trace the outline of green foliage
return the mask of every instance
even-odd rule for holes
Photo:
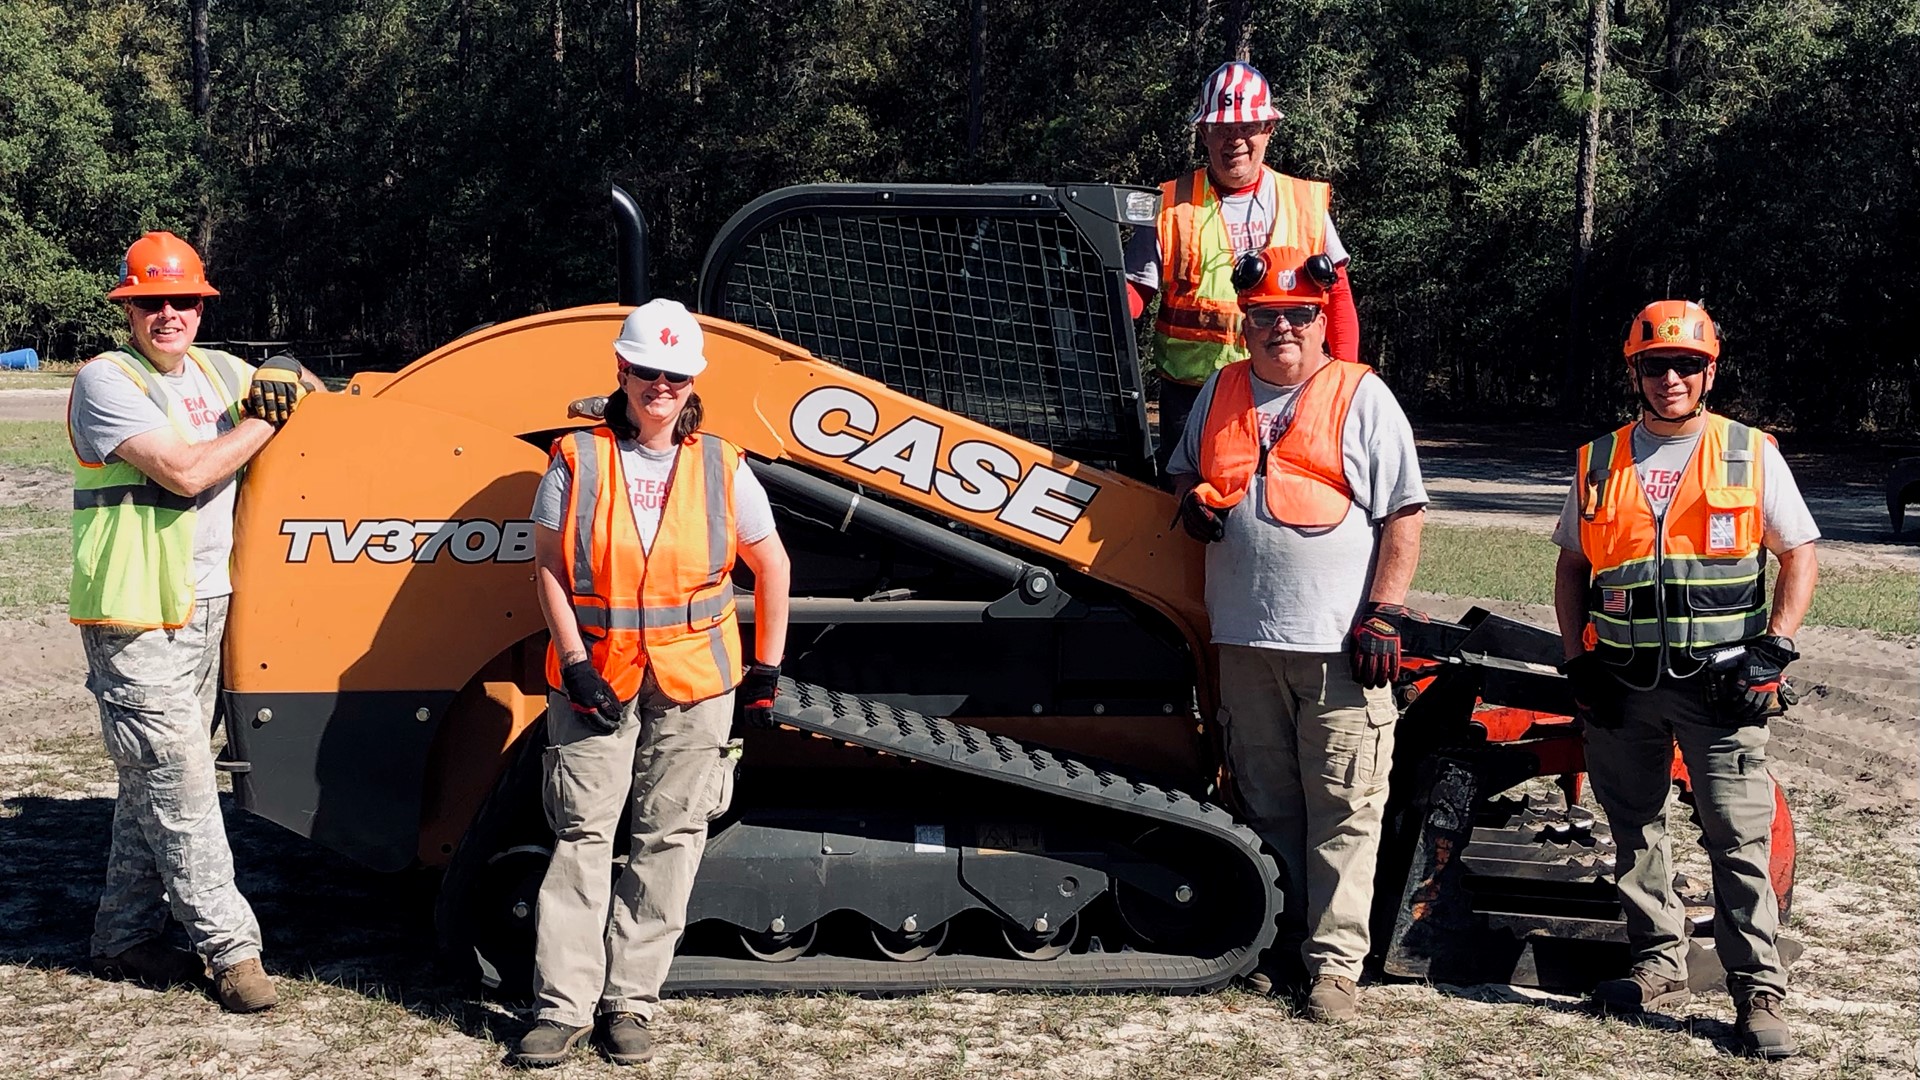
[[[222,298],[210,307],[204,337],[355,339],[391,361],[407,360],[477,323],[612,297],[608,181],[633,190],[649,221],[656,292],[690,298],[707,245],[725,218],[765,191],[797,182],[1160,181],[1195,164],[1186,117],[1200,76],[1225,54],[1220,4],[1196,43],[1186,0],[988,3],[980,146],[968,147],[970,3],[926,0],[347,0],[331,4],[228,0],[211,6],[212,105],[203,130],[192,114],[184,0],[0,0],[0,348],[24,342],[61,357],[89,353],[116,324],[100,297],[127,242],[143,227],[202,238]],[[1331,180],[1362,313],[1364,350],[1413,406],[1502,408],[1550,403],[1570,362],[1604,409],[1622,386],[1616,340],[1625,317],[1652,297],[1703,298],[1723,324],[1729,346],[1715,400],[1745,418],[1798,428],[1910,430],[1920,404],[1920,123],[1920,8],[1900,0],[1657,0],[1614,5],[1586,324],[1568,329],[1574,154],[1587,95],[1580,80],[1587,0],[1266,0],[1252,5],[1252,50],[1287,114],[1269,157],[1292,172]]]

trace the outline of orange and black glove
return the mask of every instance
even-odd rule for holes
[[[1228,513],[1227,509],[1212,507],[1201,501],[1195,491],[1190,491],[1181,499],[1175,516],[1189,536],[1202,543],[1219,542],[1224,536],[1224,524]]]
[[[1746,642],[1744,655],[1732,670],[1731,691],[1727,712],[1735,723],[1744,726],[1765,725],[1771,717],[1783,715],[1791,701],[1784,677],[1784,668],[1799,657],[1790,638],[1765,636]]]
[[[773,705],[778,692],[780,666],[755,662],[748,666],[738,689],[738,699],[742,703],[744,720],[748,727],[773,728]]]
[[[268,421],[277,430],[286,423],[298,401],[308,392],[301,380],[300,362],[290,356],[282,354],[268,358],[256,370],[249,385],[243,411],[248,416]]]
[[[1410,618],[1424,620],[1424,616],[1410,610],[1405,605],[1369,602],[1361,619],[1351,631],[1349,652],[1353,678],[1364,688],[1372,689],[1389,685],[1398,673],[1401,659],[1401,644],[1397,619]]]
[[[578,718],[596,733],[609,734],[617,730],[624,710],[620,701],[610,685],[588,660],[581,660],[564,666],[561,672],[566,694]]]
[[[1560,672],[1568,678],[1575,704],[1575,716],[1588,726],[1606,730],[1619,729],[1623,719],[1620,708],[1621,685],[1596,653],[1589,651],[1563,661],[1559,666]]]

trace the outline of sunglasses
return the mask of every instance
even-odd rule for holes
[[[1708,364],[1707,358],[1701,356],[1657,357],[1642,357],[1637,361],[1639,376],[1644,379],[1664,379],[1668,371],[1672,371],[1683,379],[1701,374]]]
[[[1262,306],[1249,309],[1245,314],[1246,324],[1257,330],[1270,330],[1283,319],[1292,327],[1299,328],[1311,324],[1320,313],[1319,307],[1304,305],[1286,307]]]
[[[679,386],[689,382],[693,376],[681,374],[665,372],[655,368],[630,364],[623,362],[620,366],[622,372],[636,377],[647,384],[664,378],[670,385]]]
[[[183,312],[199,308],[203,302],[203,298],[196,296],[139,296],[130,298],[131,305],[145,313],[157,313],[167,306],[171,306],[174,310]]]

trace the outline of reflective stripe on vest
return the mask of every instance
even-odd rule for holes
[[[1587,443],[1578,456],[1581,545],[1592,570],[1586,605],[1598,652],[1633,685],[1652,686],[1661,674],[1692,675],[1713,650],[1765,633],[1767,617],[1764,581],[1763,432],[1708,412],[1706,426],[1663,518],[1656,518],[1632,460],[1632,424]]]
[[[1234,251],[1218,198],[1204,168],[1162,185],[1162,206],[1157,225],[1161,264],[1159,310],[1155,323],[1154,366],[1165,378],[1196,385],[1216,370],[1248,356],[1241,341],[1240,313],[1231,280]],[[1269,247],[1291,247],[1312,253],[1325,251],[1325,224],[1330,203],[1329,184],[1290,177],[1263,166],[1263,185],[1270,176],[1277,201]]]
[[[118,625],[142,629],[178,629],[190,620],[194,602],[193,548],[197,500],[172,492],[124,461],[96,462],[83,458],[71,427],[71,408],[68,433],[73,454],[72,576],[69,592],[69,617],[74,623]],[[192,426],[178,399],[166,392],[157,369],[138,352],[110,351],[89,362],[109,362],[126,375],[168,419],[184,440],[192,441]],[[229,421],[236,423],[251,368],[228,353],[190,348],[187,357],[198,366],[221,400]]]
[[[658,528],[650,550],[641,545],[616,440],[609,428],[572,432],[556,441],[554,453],[563,458],[573,478],[561,531],[574,614],[594,665],[624,702],[637,694],[649,668],[661,692],[675,702],[690,703],[722,695],[739,683],[742,656],[732,582],[736,531],[732,486],[741,451],[717,437],[700,434],[678,445]],[[562,688],[558,650],[549,645],[546,677],[555,690]]]
[[[1352,505],[1351,490],[1344,475],[1343,430],[1358,385],[1371,370],[1367,365],[1333,360],[1307,380],[1295,400],[1290,423],[1262,459],[1259,434],[1260,418],[1252,395],[1252,362],[1243,361],[1224,368],[1216,378],[1201,437],[1197,496],[1210,507],[1227,508],[1241,503],[1257,470],[1262,474],[1268,513],[1278,522],[1300,528],[1325,528],[1343,523]]]

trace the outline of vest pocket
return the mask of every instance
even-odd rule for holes
[[[1709,488],[1704,492],[1705,510],[1702,527],[1705,534],[1695,538],[1699,551],[1711,555],[1739,556],[1745,554],[1760,544],[1761,514],[1757,490],[1750,488]]]

